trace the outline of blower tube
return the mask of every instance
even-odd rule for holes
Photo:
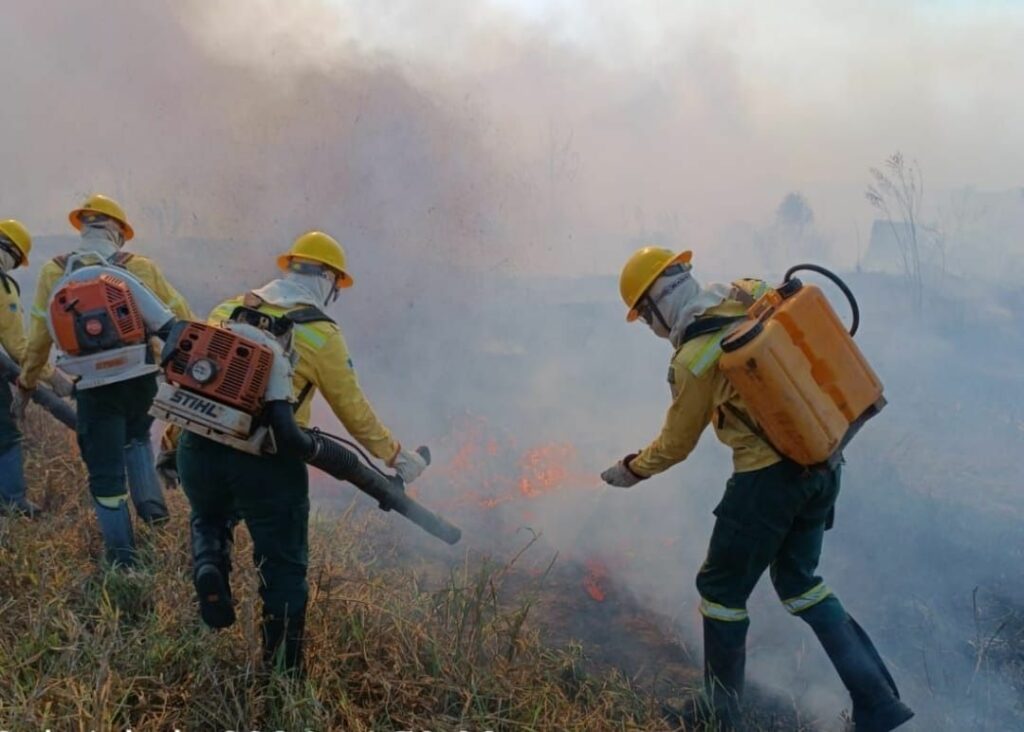
[[[365,465],[353,452],[321,432],[300,428],[295,421],[293,407],[288,401],[279,400],[266,403],[264,415],[273,431],[278,453],[296,457],[339,480],[350,482],[377,502],[382,511],[396,511],[431,534],[452,546],[461,539],[461,530],[419,504],[406,494],[404,484],[398,476],[387,476]]]
[[[77,418],[75,409],[51,390],[43,387],[34,389],[31,399],[41,406],[59,421],[72,430],[76,430]],[[15,384],[20,373],[20,368],[6,353],[0,352],[0,377],[11,384]]]

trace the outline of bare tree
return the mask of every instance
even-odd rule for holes
[[[922,271],[921,246],[919,235],[921,211],[924,191],[924,185],[919,165],[915,162],[907,162],[899,151],[885,160],[883,169],[871,167],[870,172],[874,182],[869,185],[865,193],[867,200],[887,221],[899,251],[910,290],[913,309],[917,315],[923,311],[924,280]]]

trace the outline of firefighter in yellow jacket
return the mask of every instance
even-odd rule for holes
[[[177,447],[177,464],[182,486],[192,506],[191,527],[195,585],[202,618],[206,624],[217,629],[231,625],[235,618],[229,583],[232,526],[237,515],[244,519],[253,541],[253,558],[260,571],[260,591],[263,602],[263,643],[265,664],[279,664],[289,670],[300,670],[307,596],[308,528],[309,501],[307,467],[301,459],[282,455],[252,455],[186,431]],[[406,483],[414,481],[427,465],[417,452],[403,448],[378,418],[361,389],[341,330],[321,309],[333,303],[340,289],[353,285],[342,246],[326,233],[313,231],[300,236],[277,261],[284,274],[257,290],[221,303],[210,313],[209,322],[217,325],[230,319],[237,307],[244,306],[276,318],[286,315],[293,324],[294,351],[297,357],[293,381],[297,423],[303,427],[309,423],[312,398],[318,389],[347,431],[373,455],[391,465]]]
[[[32,243],[30,233],[21,222],[9,219],[0,222],[0,344],[13,361],[20,365],[24,359],[26,345],[19,285],[8,273],[19,267],[27,265]],[[27,498],[21,446],[21,433],[11,414],[12,397],[10,386],[5,382],[0,385],[0,513],[7,512],[33,517],[40,513],[40,507]],[[42,374],[60,396],[70,396],[72,384],[47,366]]]
[[[734,471],[719,505],[706,559],[697,577],[704,631],[705,695],[688,715],[690,721],[715,719],[728,729],[741,727],[740,701],[744,680],[746,634],[749,624],[746,602],[763,572],[769,568],[771,580],[786,610],[810,624],[850,693],[857,732],[892,730],[914,715],[899,699],[894,683],[868,636],[844,609],[837,597],[816,573],[825,530],[830,527],[839,488],[839,470],[825,467],[808,469],[781,457],[764,438],[741,399],[717,366],[722,339],[766,288],[762,282],[751,280],[702,288],[692,276],[690,251],[678,255],[666,249],[647,247],[636,252],[622,269],[619,291],[629,311],[628,320],[642,319],[657,336],[669,340],[675,349],[668,376],[672,400],[660,435],[639,453],[627,456],[601,475],[608,484],[628,488],[685,460],[708,425],[712,425],[720,441],[732,449]]]
[[[158,367],[154,364],[151,372],[112,384],[77,390],[77,436],[81,454],[89,472],[89,486],[109,561],[129,566],[134,560],[134,539],[127,501],[129,491],[137,513],[147,523],[161,523],[167,520],[168,514],[154,466],[150,434],[152,420],[147,411],[157,390],[156,375]],[[123,251],[122,247],[133,238],[134,232],[122,208],[112,199],[96,194],[69,214],[70,224],[80,232],[81,238],[75,253],[95,253],[115,267],[122,268],[137,278],[179,318],[188,320],[192,315],[184,299],[169,283],[154,262],[143,256]],[[15,403],[15,414],[21,416],[47,362],[53,342],[48,322],[50,301],[56,285],[64,277],[68,254],[46,263],[40,271],[31,316],[27,348]]]

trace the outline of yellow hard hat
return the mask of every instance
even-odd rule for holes
[[[134,238],[134,232],[127,220],[125,212],[117,202],[101,194],[93,194],[78,208],[70,212],[69,220],[73,227],[80,231],[83,227],[82,215],[88,213],[96,213],[103,214],[118,221],[123,226],[125,242]]]
[[[9,239],[21,255],[19,266],[24,265],[28,266],[32,242],[31,236],[27,228],[19,221],[12,219],[0,221],[0,234]]]
[[[635,321],[639,316],[636,306],[647,291],[666,269],[675,264],[688,264],[692,258],[692,251],[685,251],[677,254],[667,249],[649,246],[640,249],[634,253],[623,267],[620,277],[620,294],[628,308],[627,321]]]
[[[345,251],[339,242],[324,232],[318,231],[310,231],[298,237],[293,243],[289,250],[278,257],[277,264],[283,270],[287,269],[292,259],[297,258],[319,263],[328,266],[337,273],[336,285],[340,288],[348,288],[354,284],[354,280],[347,270],[346,257]]]

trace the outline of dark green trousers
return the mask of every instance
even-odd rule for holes
[[[183,488],[191,504],[193,517],[208,521],[226,521],[239,514],[245,521],[253,542],[253,559],[260,572],[261,582],[260,590],[265,614],[281,617],[300,617],[304,614],[307,597],[308,537],[309,500],[307,466],[301,460],[276,456],[254,456],[186,432],[178,449],[178,468]]]
[[[12,388],[5,380],[0,382],[0,455],[5,454],[21,442],[21,433],[11,414],[12,396]]]
[[[77,392],[77,435],[80,452],[88,470],[90,491],[94,497],[113,497],[126,494],[125,448],[132,440],[149,441],[153,418],[147,414],[157,390],[156,373],[109,385]]]
[[[766,568],[779,598],[791,613],[796,614],[823,601],[830,593],[817,571],[825,531],[830,525],[840,486],[840,470],[809,470],[790,462],[784,461],[760,470],[734,474],[728,482],[724,496],[715,510],[716,520],[707,557],[697,577],[697,587],[702,598],[702,612],[706,617],[727,622],[746,621],[746,601]]]

